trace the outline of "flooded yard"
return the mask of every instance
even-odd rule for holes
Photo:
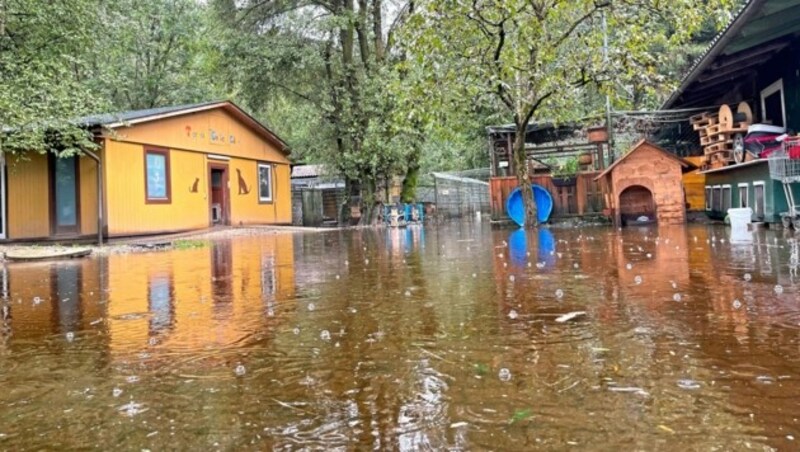
[[[800,285],[796,242],[782,232],[757,232],[750,242],[730,244],[728,228],[705,226],[674,228],[497,230],[478,223],[419,228],[246,236],[212,240],[204,247],[136,254],[112,254],[76,261],[5,265],[2,274],[3,299],[0,332],[0,449],[114,448],[131,449],[493,449],[497,450],[630,449],[694,450],[795,449],[800,439]]]

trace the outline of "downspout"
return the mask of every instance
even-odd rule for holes
[[[97,240],[98,246],[103,246],[103,180],[102,169],[103,171],[102,163],[98,155],[89,150],[83,150],[84,153],[95,161],[97,165]]]

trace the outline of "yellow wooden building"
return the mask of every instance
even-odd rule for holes
[[[113,237],[165,233],[199,229],[219,225],[291,224],[290,164],[287,145],[273,133],[233,103],[225,101],[136,111],[83,118],[80,123],[94,132],[100,145],[99,151],[86,153],[78,157],[60,158],[32,153],[24,159],[8,158],[2,199],[7,215],[3,217],[0,239],[13,240],[63,239],[97,235],[99,226],[106,237]]]

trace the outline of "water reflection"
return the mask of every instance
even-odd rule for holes
[[[797,240],[758,230],[749,244],[730,244],[727,229],[710,227],[672,228],[498,230],[479,223],[438,227],[345,231],[316,234],[245,236],[213,241],[205,248],[141,254],[113,254],[97,258],[47,264],[7,264],[2,275],[3,298],[0,322],[0,382],[10,389],[0,394],[0,439],[7,448],[110,447],[118,443],[143,448],[191,448],[501,449],[512,450],[586,448],[740,449],[749,446],[791,448],[800,414],[793,397],[800,388],[800,321],[797,278]],[[564,323],[555,319],[575,310],[586,313]]]

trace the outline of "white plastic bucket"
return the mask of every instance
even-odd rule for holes
[[[742,229],[747,230],[748,226],[751,222],[753,210],[748,207],[743,208],[732,208],[727,211],[732,229]]]

